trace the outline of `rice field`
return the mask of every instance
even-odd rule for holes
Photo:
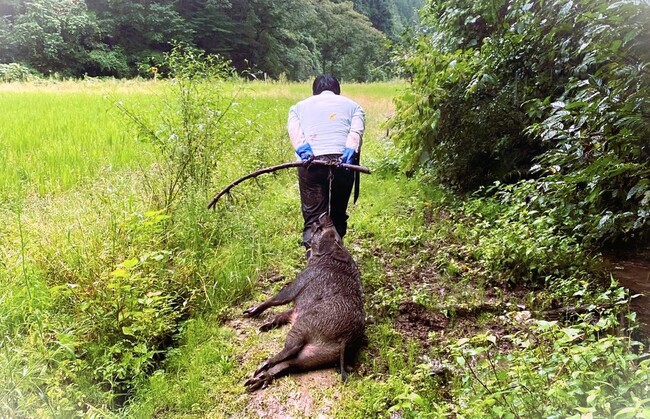
[[[82,90],[78,85],[76,91],[67,86],[45,86],[41,89],[31,86],[0,85],[0,185],[3,194],[22,192],[43,194],[68,190],[84,181],[108,171],[120,170],[144,159],[143,145],[136,142],[122,119],[113,107],[111,101],[120,98],[145,104],[153,95],[142,92],[117,92],[106,85],[106,90]]]
[[[139,82],[127,81],[83,81],[75,82],[32,84],[0,84],[0,188],[2,194],[29,193],[47,194],[68,190],[90,179],[127,168],[151,163],[147,144],[137,141],[134,129],[114,105],[118,102],[143,111],[156,106],[164,82],[143,81]],[[282,137],[284,120],[289,106],[309,94],[310,88],[307,84],[260,84],[229,87],[239,90],[238,97],[244,105],[256,108],[245,112],[259,125],[266,127],[275,135]],[[379,135],[381,123],[390,112],[390,100],[398,84],[385,84],[343,86],[344,92],[362,104],[368,111],[371,135]]]

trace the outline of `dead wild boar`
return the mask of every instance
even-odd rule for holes
[[[363,308],[363,298],[359,271],[349,252],[342,246],[340,237],[336,231],[331,219],[327,214],[323,214],[312,227],[312,253],[306,268],[299,274],[295,280],[283,288],[277,295],[262,303],[245,311],[245,316],[257,316],[270,307],[294,302],[293,308],[277,315],[260,327],[260,331],[267,331],[288,323],[293,323],[286,339],[284,348],[276,355],[265,361],[245,383],[250,392],[268,386],[273,379],[292,370],[310,370],[339,364],[343,382],[347,380],[345,360],[354,355],[364,338],[365,316]]]

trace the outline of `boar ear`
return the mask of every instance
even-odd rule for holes
[[[332,254],[332,258],[340,262],[346,263],[350,263],[351,257],[348,252],[343,249],[344,248],[337,247],[337,248]]]

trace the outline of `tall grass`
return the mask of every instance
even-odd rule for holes
[[[308,83],[228,83],[226,93],[236,95],[232,125],[217,133],[219,143],[209,189],[189,185],[172,208],[159,208],[150,193],[151,173],[159,167],[149,144],[133,140],[136,133],[114,108],[115,100],[146,118],[156,119],[168,85],[164,82],[99,82],[91,80],[77,83],[0,85],[0,243],[0,416],[15,417],[190,417],[257,416],[247,402],[241,382],[261,356],[267,339],[252,332],[243,337],[223,325],[225,319],[238,317],[239,304],[294,277],[304,264],[296,172],[284,171],[243,182],[211,212],[205,208],[211,197],[231,181],[258,168],[294,160],[285,129],[288,106],[311,94]],[[647,411],[648,400],[638,400],[639,389],[647,391],[648,361],[637,362],[624,338],[604,339],[584,348],[573,344],[575,330],[583,330],[586,345],[610,327],[608,317],[564,329],[543,321],[506,336],[486,334],[454,341],[454,328],[430,335],[428,352],[396,331],[393,323],[403,301],[435,309],[452,317],[455,308],[484,307],[485,293],[481,278],[498,274],[491,265],[476,268],[481,249],[501,250],[508,230],[485,221],[476,226],[477,208],[490,208],[489,203],[472,200],[465,212],[444,207],[452,199],[441,190],[424,191],[421,182],[398,175],[399,154],[387,140],[382,123],[392,112],[391,97],[403,86],[399,83],[343,85],[342,92],[361,103],[368,117],[361,162],[375,172],[362,178],[360,201],[349,208],[350,222],[346,243],[361,267],[369,316],[369,348],[362,356],[365,373],[353,376],[350,384],[330,390],[340,392],[340,406],[329,406],[327,412],[343,417],[514,416],[488,393],[494,390],[536,407],[546,388],[539,385],[541,368],[557,369],[558,383],[576,381],[571,398],[562,396],[552,408],[568,417],[578,404],[603,413],[609,393],[600,392],[590,399],[583,390],[596,391],[601,373],[621,382],[633,380],[631,395],[616,395],[616,410],[628,402],[640,415]],[[602,368],[588,363],[575,370],[569,350],[600,356],[614,348],[617,361]],[[489,358],[495,341],[528,338],[529,332],[549,339],[544,342],[526,342],[501,357]],[[540,393],[517,394],[508,375],[525,372]],[[537,242],[532,239],[512,241],[523,254]],[[433,373],[433,358],[442,360],[442,369]],[[475,365],[474,377],[462,371],[464,365]],[[622,290],[616,289],[615,305],[624,301]],[[479,238],[488,235],[495,240],[480,243]],[[509,311],[520,307],[508,301]],[[523,216],[521,224],[535,220]],[[480,388],[474,378],[488,384]]]

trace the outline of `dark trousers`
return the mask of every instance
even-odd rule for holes
[[[347,232],[347,207],[354,181],[354,172],[333,166],[303,166],[298,168],[298,174],[302,213],[304,221],[303,234],[303,244],[310,249],[311,237],[311,226],[322,213],[329,212],[337,231],[342,238]],[[330,161],[339,159],[340,155],[325,155],[316,157],[317,159]],[[329,183],[330,170],[333,177],[331,184],[331,201],[330,199]]]

